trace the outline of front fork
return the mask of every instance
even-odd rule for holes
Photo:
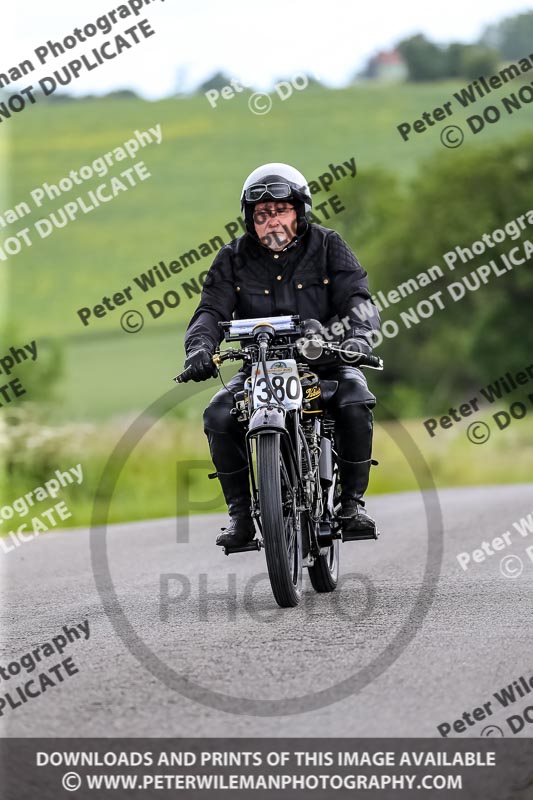
[[[303,511],[304,488],[301,477],[301,451],[302,445],[298,435],[299,419],[297,414],[289,412],[285,418],[286,427],[274,430],[280,433],[281,439],[281,448],[287,453],[291,468],[291,473],[293,486],[296,484],[296,511]],[[246,436],[246,450],[250,476],[252,505],[252,515],[256,521],[262,534],[262,529],[259,502],[259,496],[254,465],[254,457],[252,441],[258,439],[262,435],[267,435],[273,431],[265,431],[265,434],[257,433],[251,435],[249,430]]]

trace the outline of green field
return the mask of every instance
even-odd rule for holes
[[[209,255],[144,295],[131,278],[162,260],[169,262],[219,234],[229,240],[223,226],[237,218],[239,189],[249,171],[263,161],[287,161],[296,165],[312,180],[328,170],[328,164],[355,158],[359,175],[374,167],[387,168],[407,180],[433,152],[442,150],[437,127],[403,142],[395,127],[446,101],[460,84],[377,86],[368,85],[331,91],[318,86],[296,93],[284,103],[275,96],[271,113],[260,117],[249,112],[245,93],[212,109],[203,96],[149,103],[139,100],[106,100],[37,105],[10,121],[11,187],[10,207],[28,199],[30,191],[45,182],[52,184],[121,144],[135,131],[162,125],[163,142],[140,151],[136,158],[113,166],[111,175],[143,158],[152,177],[42,240],[34,233],[34,244],[8,260],[11,315],[17,341],[23,342],[41,337],[61,338],[65,351],[65,371],[61,391],[63,402],[55,409],[64,419],[99,418],[140,408],[167,388],[170,375],[182,364],[182,331],[195,306],[197,295],[185,296],[180,284],[196,277],[212,263]],[[121,307],[83,327],[75,311],[82,307],[92,307],[128,285],[133,286],[133,300],[125,308],[135,308],[145,315],[145,327],[139,334],[124,334],[119,325]],[[463,147],[478,147],[478,143],[513,138],[531,127],[531,110],[526,108],[466,141]],[[110,177],[95,178],[37,209],[9,229],[10,234],[41,219]],[[182,302],[155,321],[146,311],[146,303],[159,298],[169,289],[179,289]],[[353,182],[335,183],[330,193],[348,194]],[[314,197],[317,203],[326,198],[325,191]],[[462,124],[460,113],[455,114],[452,122]],[[357,241],[349,242],[359,254]]]
[[[159,261],[175,258],[224,231],[225,224],[239,216],[239,191],[248,172],[264,160],[280,160],[296,164],[311,180],[327,170],[327,165],[355,157],[359,173],[377,165],[408,176],[435,150],[442,150],[438,127],[403,143],[395,126],[446,100],[457,85],[435,85],[355,88],[333,91],[313,87],[273,106],[271,113],[259,118],[248,111],[245,94],[212,109],[203,96],[151,103],[140,101],[97,101],[37,106],[11,121],[12,203],[25,199],[31,190],[45,182],[53,183],[127,140],[135,129],[144,130],[161,123],[164,143],[147,147],[139,153],[153,177],[55,233],[10,259],[12,300],[18,322],[36,335],[64,335],[117,329],[119,310],[83,328],[75,310],[98,303],[103,295],[113,293],[131,283],[133,277]],[[464,147],[499,138],[511,138],[530,129],[532,116],[527,108],[465,143]],[[24,217],[24,224],[32,223],[76,196],[75,190]],[[164,284],[165,290],[209,266],[209,257]],[[151,326],[187,318],[194,303],[189,301]],[[155,288],[149,299],[137,289],[132,305],[160,296]],[[81,194],[107,179],[93,178],[78,189]]]

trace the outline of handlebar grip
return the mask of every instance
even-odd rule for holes
[[[383,369],[383,362],[381,358],[377,356],[373,355],[362,355],[359,362],[360,366],[366,366],[371,367],[377,369]]]
[[[193,366],[190,366],[173,378],[174,381],[179,384],[188,382],[191,379],[188,373],[189,373]],[[221,362],[225,361],[229,356],[224,357],[224,355],[214,354],[212,358],[214,364],[218,369]]]
[[[179,384],[188,382],[190,379],[189,373],[192,368],[191,366],[190,366],[173,378],[174,381]]]

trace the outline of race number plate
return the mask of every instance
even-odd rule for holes
[[[302,404],[302,390],[297,368],[296,361],[291,359],[275,360],[266,362],[267,371],[274,391],[274,398],[267,383],[261,363],[254,363],[252,367],[251,384],[254,409],[272,402],[282,405],[285,409],[290,410],[300,408]]]

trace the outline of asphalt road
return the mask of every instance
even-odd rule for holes
[[[351,543],[341,546],[342,583],[337,594],[315,595],[306,577],[305,600],[298,609],[278,610],[269,589],[263,552],[225,557],[213,540],[224,517],[192,517],[189,543],[177,544],[175,519],[111,526],[105,547],[115,596],[98,594],[91,559],[91,538],[88,530],[50,532],[1,557],[3,614],[0,665],[5,665],[61,633],[63,626],[89,621],[90,638],[70,643],[61,658],[71,657],[79,671],[17,709],[4,709],[4,735],[17,736],[407,736],[438,736],[437,727],[492,700],[492,714],[467,726],[464,736],[478,736],[487,725],[499,725],[508,737],[506,718],[527,705],[527,696],[508,709],[498,708],[492,694],[521,676],[533,676],[532,639],[533,599],[533,559],[524,552],[533,539],[521,536],[512,524],[533,510],[531,485],[439,491],[444,533],[444,549],[439,576],[437,519],[432,519],[430,535],[421,494],[413,493],[370,498],[369,509],[377,517],[382,534],[378,542]],[[456,554],[473,551],[509,530],[511,544],[462,570]],[[500,569],[503,557],[517,554],[523,563],[523,574],[505,578]],[[102,533],[93,536],[97,581],[105,582]],[[516,558],[503,565],[512,576],[520,570]],[[423,584],[429,543],[433,560]],[[532,736],[533,724],[526,724],[520,735]],[[47,668],[61,659],[55,656],[44,660]],[[16,681],[1,681],[4,694]]]

